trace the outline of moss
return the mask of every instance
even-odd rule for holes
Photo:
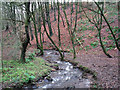
[[[92,84],[91,85],[90,89],[93,90],[103,90],[103,87],[97,83],[95,82]]]
[[[68,61],[72,64],[74,65],[72,66],[77,66],[78,64],[78,62],[74,61]]]
[[[56,67],[60,66],[58,64],[54,64],[55,68]]]
[[[39,58],[34,58],[36,59],[31,61],[28,63],[24,63],[24,64],[17,62],[19,61],[11,60],[3,60],[3,68],[2,81],[3,83],[7,83],[11,84],[12,83],[22,85],[24,83],[26,83],[30,81],[30,80],[34,82],[35,81],[39,78],[45,75],[48,75],[49,73],[52,69],[50,66],[46,65],[46,63],[43,59]]]

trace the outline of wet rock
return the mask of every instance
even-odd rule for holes
[[[57,70],[53,68],[52,68],[51,72],[52,70],[53,72]]]
[[[46,80],[50,81],[54,80],[49,76],[48,77],[47,75]]]

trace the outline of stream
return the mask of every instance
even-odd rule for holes
[[[82,78],[82,73],[84,73],[77,68],[74,68],[72,64],[68,62],[62,61],[60,61],[59,57],[60,57],[58,52],[54,50],[46,50],[45,49],[43,58],[49,62],[51,63],[55,63],[59,65],[58,66],[59,69],[55,71],[50,73],[49,75],[51,78],[51,80],[47,80],[45,77],[43,80],[39,80],[35,85],[32,85],[24,87],[26,89],[24,90],[28,90],[28,88],[38,89],[43,88],[47,89],[48,88],[68,88],[66,89],[73,88],[89,88],[90,86],[91,81],[88,79]],[[65,53],[65,55],[67,54],[69,53]]]

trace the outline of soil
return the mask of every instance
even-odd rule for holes
[[[79,62],[79,65],[82,65],[87,67],[96,72],[97,72],[97,78],[96,83],[98,83],[98,85],[103,87],[104,88],[117,88],[120,84],[118,80],[119,74],[118,69],[118,52],[116,48],[113,49],[108,51],[109,54],[112,55],[112,58],[108,58],[103,52],[102,49],[99,43],[98,47],[94,48],[91,47],[90,44],[93,41],[99,41],[99,39],[95,36],[97,35],[97,31],[95,27],[94,30],[86,30],[82,32],[77,33],[77,37],[79,37],[83,35],[85,35],[83,39],[84,40],[83,44],[79,44],[75,46],[77,55],[76,59],[73,59],[73,55],[71,52],[69,56],[65,56],[66,59],[75,61]],[[62,19],[60,17],[61,23],[60,22],[61,38],[61,46],[60,48],[64,50],[71,51],[72,49],[72,43],[71,43],[69,34],[67,28],[67,26],[66,21],[65,24],[65,28],[62,23]],[[50,15],[50,19],[52,23],[51,24],[53,31],[54,34],[51,37],[57,46],[59,46],[58,43],[58,34],[57,21],[54,21],[54,12],[51,12]],[[55,48],[52,44],[44,32],[44,41],[43,45],[44,49],[53,49]],[[28,51],[33,51],[36,47],[36,41],[34,36],[34,40],[31,41],[32,46],[28,46]],[[106,26],[101,30],[102,37],[107,37],[108,35],[107,31],[106,33],[107,26]],[[114,21],[111,25],[112,26],[118,26],[118,21],[117,16],[113,16],[115,17],[111,17],[115,20]],[[81,16],[83,20],[86,19],[82,12],[78,14],[78,23],[81,21],[81,17],[80,19]],[[71,16],[70,15],[70,8],[66,9],[67,16],[70,21]],[[89,45],[91,49],[87,50],[86,52],[85,47],[86,46]],[[85,24],[78,24],[77,26],[77,27],[85,26]],[[65,18],[63,13],[61,9],[61,14],[64,20],[65,21]],[[108,41],[108,46],[111,42],[112,41]],[[73,18],[75,15],[75,11],[73,14]],[[43,25],[42,27],[42,31],[44,31]],[[72,22],[73,25],[71,26],[74,26],[74,22]],[[94,37],[92,38],[88,37],[90,36]],[[47,25],[47,30],[49,30],[48,27]],[[57,10],[56,12],[56,17],[57,15]],[[106,25],[105,23],[104,21],[104,25]],[[78,27],[77,29],[78,32]],[[93,26],[92,24],[91,26]],[[81,49],[82,47],[82,51]]]

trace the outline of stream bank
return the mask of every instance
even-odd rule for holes
[[[83,71],[81,71],[77,68],[73,68],[75,67],[70,63],[65,61],[60,61],[60,60],[59,56],[60,57],[58,52],[54,50],[45,50],[44,53],[45,54],[41,57],[44,59],[48,62],[56,64],[58,64],[58,70],[54,71],[53,71],[48,75],[50,76],[45,77],[42,81],[41,79],[36,82],[36,83],[32,85],[24,86],[23,88],[27,90],[29,88],[37,89],[44,88],[90,88],[91,82],[93,82],[89,79],[85,78],[83,78]],[[65,53],[66,56],[69,53]]]

